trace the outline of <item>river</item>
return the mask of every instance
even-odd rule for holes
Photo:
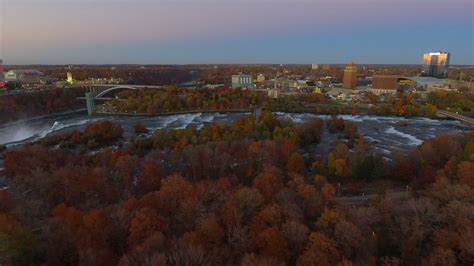
[[[251,114],[249,113],[195,113],[174,115],[146,117],[140,116],[88,116],[86,112],[82,110],[74,112],[64,113],[7,123],[0,125],[0,143],[9,146],[15,146],[33,140],[39,139],[50,134],[55,134],[73,130],[83,130],[87,123],[102,120],[110,120],[121,124],[124,129],[124,136],[127,138],[133,134],[133,125],[139,121],[151,131],[165,128],[170,129],[184,128],[192,126],[199,128],[212,123],[230,123],[239,117]],[[381,152],[388,153],[393,149],[407,150],[420,144],[424,141],[446,132],[460,132],[474,129],[474,127],[466,125],[454,120],[443,120],[424,118],[387,117],[363,115],[340,115],[344,120],[353,121],[358,127],[359,131],[365,138],[367,142],[372,144]],[[317,115],[309,113],[285,113],[277,112],[276,115],[281,118],[291,119],[297,124],[302,123],[306,118],[317,117],[326,120],[331,118],[327,115]]]
[[[212,123],[230,123],[238,117],[252,115],[248,113],[196,113],[150,117],[136,116],[88,116],[86,111],[82,110],[45,116],[7,123],[0,125],[0,143],[9,147],[14,147],[30,141],[37,140],[50,134],[56,134],[68,131],[84,129],[87,123],[102,120],[110,120],[121,124],[124,129],[124,137],[129,138],[133,133],[133,125],[139,121],[152,132],[159,129],[174,129],[190,127],[200,128]],[[371,144],[376,152],[387,159],[393,150],[406,151],[415,147],[424,141],[444,133],[457,133],[474,129],[474,127],[466,125],[454,120],[443,120],[423,118],[386,117],[362,115],[340,115],[345,120],[352,121],[357,124],[359,131],[364,137],[367,143]],[[279,118],[290,119],[299,124],[311,117],[318,117],[324,120],[330,119],[329,115],[317,115],[309,113],[285,113],[277,112],[276,114]],[[317,147],[315,154],[324,155],[332,148],[336,140],[334,135],[325,132],[322,137],[322,141]],[[0,190],[6,184],[0,173]],[[0,158],[0,169],[3,163]]]

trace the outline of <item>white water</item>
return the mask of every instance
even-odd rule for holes
[[[0,144],[11,145],[41,138],[50,134],[55,134],[73,130],[83,130],[86,124],[94,121],[107,119],[121,124],[124,129],[126,139],[134,133],[133,127],[138,121],[152,132],[156,130],[167,128],[171,129],[184,128],[192,125],[199,129],[211,123],[230,123],[238,117],[252,115],[248,113],[195,113],[163,116],[147,117],[125,116],[88,116],[84,113],[61,115],[46,117],[0,125]],[[420,144],[425,140],[446,132],[458,132],[473,129],[456,121],[421,118],[410,119],[398,117],[386,117],[362,115],[341,115],[344,120],[355,122],[360,132],[365,138],[367,142],[375,146],[380,152],[385,154],[393,150],[406,150]],[[290,113],[276,112],[277,116],[282,119],[290,119],[298,124],[312,117],[318,117],[324,120],[330,119],[329,115],[318,115],[307,113]],[[329,139],[327,145],[335,139]],[[399,122],[405,122],[403,127]]]
[[[183,129],[187,127],[197,118],[202,116],[202,113],[195,113],[191,114],[187,114],[179,118],[179,122],[181,122],[181,126],[176,127],[179,129]]]
[[[412,135],[401,132],[397,130],[392,126],[385,130],[385,133],[392,134],[405,138],[409,141],[407,144],[412,145],[419,145],[423,143],[423,141]]]
[[[170,115],[172,116],[167,116],[163,117],[163,119],[162,126],[161,124],[158,128],[157,126],[156,129],[160,129],[165,128],[169,125],[179,120],[180,115]]]

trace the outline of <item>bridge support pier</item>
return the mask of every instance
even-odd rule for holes
[[[86,103],[87,107],[88,115],[93,115],[95,112],[94,96],[92,92],[87,92],[85,93]]]

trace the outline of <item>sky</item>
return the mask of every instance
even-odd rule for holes
[[[474,64],[474,1],[470,0],[0,0],[0,56],[6,65],[19,64],[208,64],[234,63],[245,64],[265,63],[300,64],[318,63],[323,64],[344,63],[351,60],[363,64],[421,64],[423,53],[433,51],[450,51],[452,64]]]

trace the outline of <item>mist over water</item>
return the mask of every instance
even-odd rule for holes
[[[232,123],[237,117],[252,115],[248,113],[194,113],[175,115],[146,117],[134,116],[89,116],[83,111],[59,114],[0,125],[0,144],[15,145],[41,138],[50,134],[59,134],[67,131],[78,130],[83,130],[88,123],[100,120],[110,120],[121,124],[124,129],[125,138],[133,136],[133,125],[139,121],[152,132],[163,128],[172,129],[177,129],[190,127],[201,128],[212,123]],[[378,153],[387,155],[394,150],[408,150],[420,144],[424,141],[446,132],[460,132],[474,129],[474,127],[463,124],[457,121],[422,118],[386,117],[361,115],[340,115],[344,120],[351,121],[357,125],[360,133],[365,138],[367,143],[372,144]],[[307,113],[290,113],[276,112],[277,117],[284,119],[289,119],[298,124],[311,117],[318,117],[324,120],[330,119],[329,115],[318,115]],[[325,150],[329,149],[335,140],[334,136],[330,134],[325,134],[318,148]]]

